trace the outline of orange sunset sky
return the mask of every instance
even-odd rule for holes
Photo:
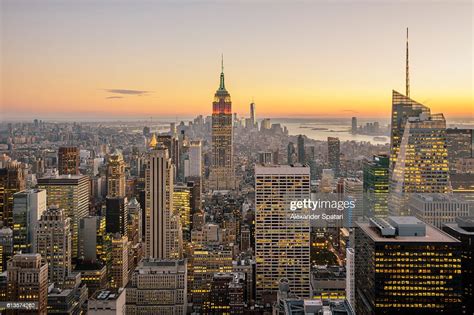
[[[226,86],[232,97],[234,111],[247,117],[249,104],[254,99],[259,117],[386,117],[390,115],[391,89],[404,93],[405,75],[405,29],[409,26],[411,97],[431,108],[433,112],[442,112],[448,117],[473,117],[473,5],[471,1],[363,1],[275,1],[32,1],[1,0],[1,83],[0,88],[1,116],[7,119],[27,118],[124,117],[166,117],[202,115],[210,114],[213,95],[218,86],[220,67],[220,54],[224,54]]]

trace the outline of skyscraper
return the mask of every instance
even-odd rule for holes
[[[364,206],[369,216],[383,217],[388,215],[388,206],[387,202],[389,187],[389,159],[388,155],[374,155],[371,161],[364,161],[363,174],[364,202]]]
[[[334,172],[335,177],[339,177],[340,175],[340,142],[339,138],[335,137],[328,137],[327,141],[328,143],[328,162],[330,167]]]
[[[78,230],[80,219],[86,217],[89,213],[89,178],[84,175],[63,175],[59,176],[55,176],[45,177],[38,179],[38,187],[46,190],[47,200],[47,205],[55,205],[64,210],[65,214],[71,219],[72,247],[72,255],[73,259],[78,258]]]
[[[212,156],[209,180],[209,188],[212,190],[233,190],[235,187],[235,183],[233,159],[233,135],[232,108],[231,97],[225,87],[224,78],[224,69],[222,60],[222,69],[220,77],[220,85],[214,96],[212,119]]]
[[[41,255],[42,260],[48,264],[49,281],[57,284],[62,285],[71,272],[71,263],[72,249],[70,225],[70,219],[65,214],[63,210],[53,205],[41,215],[36,232],[36,252]]]
[[[394,90],[392,92],[392,104],[390,150],[390,174],[395,167],[399,152],[403,134],[404,134],[405,127],[408,117],[413,117],[418,116],[422,113],[428,113],[431,111],[427,107],[415,101],[410,98],[409,64],[408,28],[407,27],[406,50],[406,76],[405,80],[406,90],[404,95]]]
[[[357,132],[357,117],[352,117],[351,124],[351,132],[352,134],[356,134]]]
[[[118,233],[112,237],[111,256],[111,260],[110,267],[108,271],[108,279],[110,287],[115,288],[125,287],[128,282],[128,265],[129,245],[128,236],[123,236]]]
[[[202,177],[202,154],[201,141],[197,140],[191,140],[189,146],[188,152],[189,158],[186,165],[185,162],[185,170],[184,174],[185,178],[192,177]]]
[[[174,167],[168,154],[168,149],[164,146],[159,144],[149,152],[149,163],[146,174],[146,257],[158,259],[163,259],[180,258],[182,253],[182,241],[179,216],[174,213],[173,204]]]
[[[26,184],[24,171],[22,163],[15,161],[8,161],[4,168],[0,168],[0,221],[6,226],[12,227],[13,221],[13,217],[12,213],[13,207],[13,194],[20,191],[25,189]]]
[[[296,201],[310,198],[310,168],[306,167],[282,165],[278,166],[264,166],[256,165],[255,170],[255,238],[256,268],[256,280],[257,300],[261,301],[266,296],[275,298],[280,279],[285,278],[289,280],[291,291],[301,297],[309,297],[310,289],[310,227],[309,220],[298,220],[290,218],[290,201]]]
[[[287,161],[288,165],[293,165],[296,161],[297,156],[296,151],[296,150],[295,146],[293,142],[289,142],[287,148]]]
[[[125,172],[125,163],[123,157],[121,153],[116,151],[108,157],[107,170],[107,196],[112,197],[124,197],[126,193],[125,190],[126,185]]]
[[[79,175],[79,164],[80,160],[79,149],[78,147],[60,147],[58,151],[58,170],[60,175]]]
[[[299,135],[297,141],[298,160],[299,163],[303,165],[306,162],[304,137],[301,135]]]
[[[250,105],[250,121],[252,125],[251,128],[255,128],[257,127],[256,112],[256,106],[254,102],[252,101]]]
[[[173,164],[175,169],[174,174],[174,178],[176,181],[176,177],[180,170],[179,171],[181,156],[181,151],[180,142],[176,134],[176,126],[171,128],[170,135],[165,134],[161,134],[156,137],[156,142],[164,145],[168,150],[168,155],[171,159],[172,164]],[[174,133],[173,131],[174,128]],[[156,146],[151,146],[154,147]]]
[[[2,272],[6,270],[8,260],[12,257],[13,253],[13,232],[11,228],[3,226],[0,230],[0,272]]]
[[[128,223],[128,201],[126,197],[115,197],[106,197],[106,215],[105,213],[106,220],[106,232],[115,234],[116,233],[120,233],[121,236],[127,235]]]
[[[16,254],[8,263],[8,301],[21,302],[37,302],[37,308],[32,310],[23,309],[18,311],[17,314],[32,314],[47,315],[47,309],[48,275],[48,267],[47,263],[43,262],[40,254]]]
[[[190,240],[191,226],[191,189],[185,184],[177,184],[174,186],[173,199],[173,203],[174,211],[180,218],[180,222],[184,238],[187,240]]]
[[[395,167],[400,148],[401,143],[408,117],[415,117],[422,113],[430,113],[429,108],[394,90],[392,92],[392,104],[391,121],[390,154],[390,169],[392,172]]]
[[[463,291],[463,314],[474,314],[474,217],[464,217],[460,218],[456,218],[456,222],[444,224],[442,229],[445,232],[459,240],[462,244],[461,249],[462,253],[461,258],[461,268]]]
[[[446,144],[446,122],[442,114],[435,114],[423,113],[418,116],[411,116],[406,120],[403,133],[394,167],[390,179],[390,190],[389,209],[391,214],[402,215],[408,213],[405,204],[410,193],[445,193],[450,190],[449,177],[449,173]]]
[[[456,239],[432,226],[423,223],[414,217],[406,216],[370,219],[370,223],[358,223],[355,232],[355,309],[358,314],[401,314],[405,313],[428,314],[436,313],[451,314],[461,314],[461,243]]]
[[[14,249],[14,253],[34,253],[36,248],[35,241],[35,232],[37,228],[38,221],[43,213],[46,209],[46,191],[42,189],[31,189],[18,192],[13,195],[13,227]]]
[[[457,162],[462,159],[474,158],[474,129],[468,129],[448,128],[446,135],[446,142],[447,148],[450,173],[457,173]]]

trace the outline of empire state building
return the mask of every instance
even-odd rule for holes
[[[222,59],[222,70],[220,76],[220,85],[214,96],[212,119],[212,157],[209,181],[209,188],[212,190],[231,190],[235,189],[235,181],[233,161],[233,135],[232,108],[231,97],[225,87],[223,61]]]

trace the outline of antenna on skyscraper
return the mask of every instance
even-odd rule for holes
[[[221,55],[221,71],[223,74],[224,70],[224,65],[223,56],[223,52]]]
[[[409,53],[408,34],[408,28],[407,26],[406,41],[406,96],[409,97],[410,97],[410,90],[409,73]]]

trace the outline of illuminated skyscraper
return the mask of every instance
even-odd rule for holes
[[[283,165],[277,166],[256,166],[255,168],[255,237],[256,269],[256,280],[257,300],[261,301],[265,296],[269,297],[276,294],[280,279],[285,278],[289,280],[291,291],[301,297],[308,297],[310,293],[310,227],[309,220],[299,220],[290,218],[290,201],[297,201],[310,198],[310,167],[300,167]]]
[[[30,190],[26,190],[13,194],[13,227],[14,249],[14,253],[34,253],[36,248],[35,241],[35,232],[37,228],[38,221],[43,213],[47,209],[46,202],[46,191],[42,189],[34,189]]]
[[[339,177],[340,175],[340,142],[339,138],[335,137],[328,137],[327,141],[328,143],[328,162],[330,167],[334,172],[335,177]]]
[[[435,114],[423,113],[418,116],[412,116],[406,119],[401,141],[390,179],[390,187],[389,210],[391,214],[398,215],[408,214],[406,203],[410,193],[447,193],[450,189],[449,179],[448,156],[446,145],[446,122],[442,114]]]
[[[80,156],[78,147],[60,147],[58,151],[58,170],[60,175],[79,175],[79,170]]]
[[[174,186],[173,201],[174,213],[178,214],[180,218],[181,227],[182,229],[183,235],[185,239],[190,240],[191,226],[191,195],[190,188],[185,184],[178,184]]]
[[[149,163],[146,174],[146,257],[158,259],[165,259],[180,258],[182,254],[182,243],[181,228],[179,216],[174,213],[173,205],[174,167],[168,154],[168,149],[164,146],[159,144],[149,152]]]
[[[63,175],[59,176],[45,177],[38,179],[38,187],[46,190],[47,200],[47,205],[55,205],[64,210],[65,214],[71,219],[72,247],[72,255],[73,259],[78,258],[78,233],[80,220],[89,214],[89,180],[88,176],[82,175]]]
[[[128,265],[129,243],[127,236],[123,236],[118,233],[113,236],[111,243],[112,243],[111,250],[111,259],[110,268],[108,271],[108,279],[110,287],[115,288],[125,287],[128,282]]]
[[[25,189],[25,176],[24,169],[22,163],[15,161],[9,161],[4,164],[4,168],[0,168],[0,220],[4,224],[2,225],[12,227],[13,223],[13,217],[12,213],[13,207],[13,194],[20,191]]]
[[[363,174],[364,200],[364,206],[369,216],[383,217],[388,215],[388,206],[387,202],[389,186],[389,157],[386,155],[375,155],[371,161],[367,161],[364,163]]]
[[[432,226],[425,224],[413,217],[394,217],[370,219],[370,223],[358,223],[355,232],[355,309],[358,314],[431,314],[435,313],[450,314],[461,314],[461,243],[456,239]]]
[[[36,252],[41,255],[44,262],[48,264],[49,281],[57,284],[62,285],[71,272],[71,254],[72,249],[70,225],[70,219],[64,213],[64,211],[56,206],[50,206],[41,216],[41,218],[38,222],[38,228],[36,231]]]
[[[220,85],[214,96],[212,119],[212,156],[209,180],[209,188],[212,190],[233,190],[235,187],[235,183],[233,159],[233,135],[232,108],[231,97],[225,87],[224,78],[224,69],[222,64],[222,69],[220,77]]]
[[[124,197],[126,193],[125,190],[126,185],[125,174],[125,163],[122,154],[117,151],[108,157],[107,172],[107,196],[112,197]]]
[[[389,189],[390,193],[388,205],[390,213],[396,215],[402,215],[409,214],[406,204],[410,193],[444,193],[450,191],[448,156],[446,137],[446,120],[442,114],[431,114],[430,108],[410,99],[408,37],[408,28],[407,30],[406,57],[406,95],[393,91],[392,96],[390,165],[389,170],[390,184]]]
[[[392,172],[395,167],[397,159],[400,149],[401,143],[408,117],[415,117],[422,113],[430,113],[430,109],[423,105],[398,92],[393,90],[392,93],[391,131],[390,156],[390,169]]]
[[[461,248],[462,253],[461,258],[463,293],[463,314],[474,314],[474,217],[460,217],[455,219],[456,223],[448,223],[443,225],[443,231],[444,231],[457,239],[462,243]]]

